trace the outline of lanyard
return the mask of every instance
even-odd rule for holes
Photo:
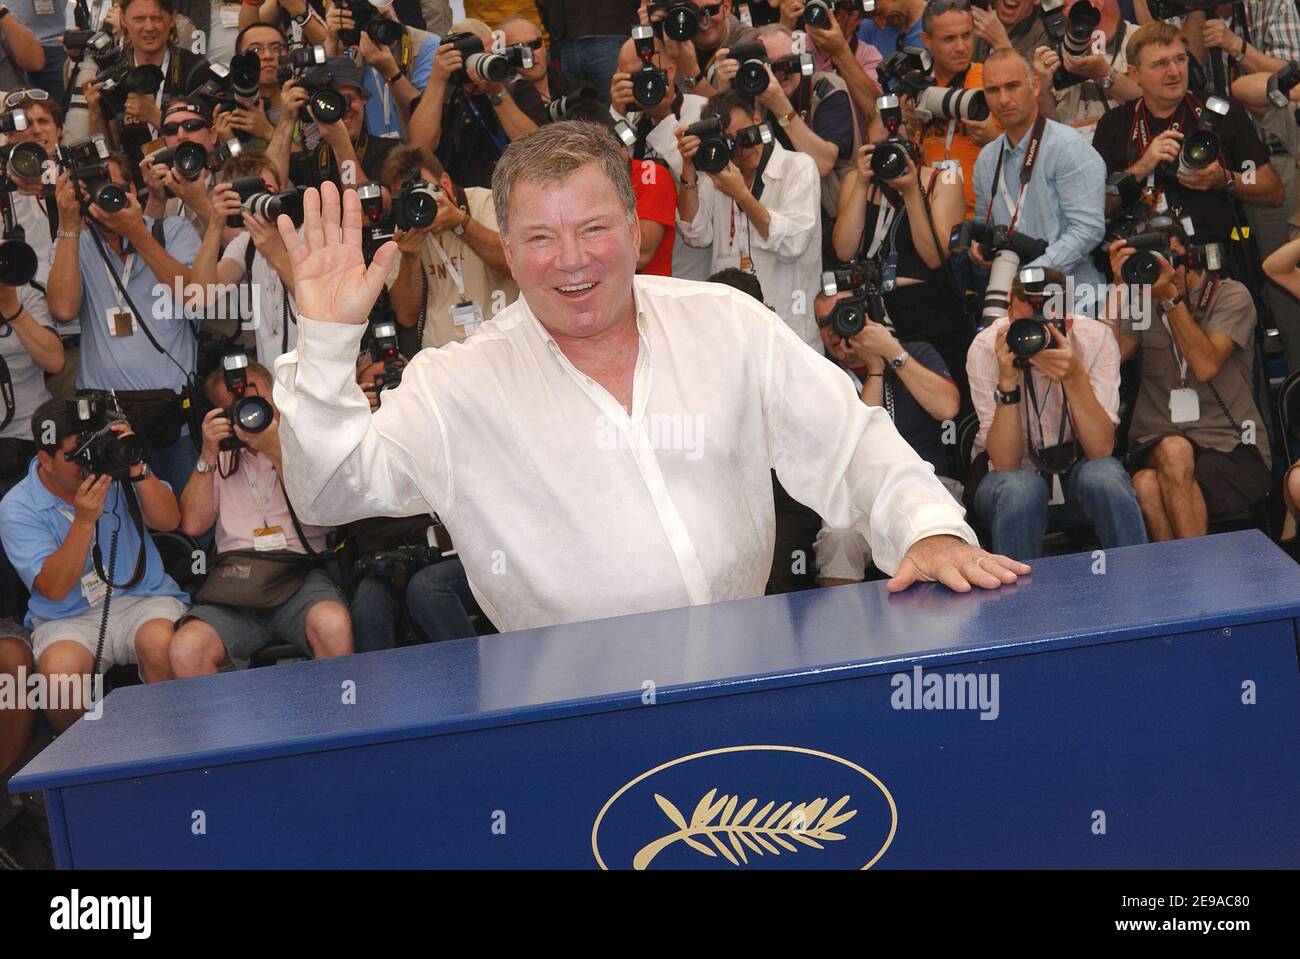
[[[506,142],[500,131],[493,129],[485,120],[470,96],[466,95],[464,99],[467,107],[475,119],[495,145],[499,154],[504,154],[506,147]]]
[[[1008,151],[1005,144],[999,154],[994,176],[994,195],[1001,194],[1011,216],[1007,232],[1014,233],[1026,191],[1036,164],[1043,133],[1045,128],[1046,117],[1040,114],[1035,123],[1025,153],[1020,172],[1020,189],[1014,208],[1005,193],[1001,175],[1003,162]],[[986,224],[991,221],[994,196],[990,196],[986,217]]]
[[[1137,146],[1135,159],[1145,153],[1152,139],[1147,122],[1147,110],[1144,100],[1139,100],[1134,113],[1134,118],[1129,138],[1130,147]],[[1194,120],[1199,118],[1203,109],[1197,99],[1189,92],[1184,97],[1183,106],[1190,110]],[[1168,129],[1182,130],[1182,118],[1180,114],[1174,114],[1171,119]]]
[[[108,283],[119,309],[126,310],[127,306],[123,299],[121,290],[114,280],[112,272],[106,262],[104,266]],[[136,254],[133,250],[124,260],[122,276],[122,287],[129,287]]]
[[[268,510],[275,492],[276,482],[278,478],[273,466],[271,471],[272,481],[269,491],[264,497],[260,494],[256,481],[251,475],[253,471],[249,469],[239,470],[244,477],[253,497],[253,506],[263,515],[263,527],[268,527]]]
[[[736,241],[737,227],[737,205],[733,199],[730,203],[730,224],[728,253],[735,252],[738,248]],[[745,259],[752,263],[749,232],[749,223],[747,217],[742,213],[740,217],[745,236],[744,244],[745,252]]]
[[[392,127],[392,107],[393,99],[390,87],[375,66],[368,67],[376,81],[383,115],[383,133],[389,131]]]
[[[437,238],[431,238],[431,244],[441,260],[445,268],[455,284],[461,302],[465,302],[465,289],[462,271],[454,266]]]
[[[1180,387],[1185,386],[1187,377],[1188,362],[1179,349],[1166,313],[1161,310],[1161,320],[1170,338],[1170,345],[1174,358],[1180,369]],[[1205,314],[1218,289],[1220,279],[1216,276],[1211,283],[1202,285],[1202,291],[1192,315],[1194,321],[1198,323]]]
[[[898,210],[893,204],[887,202],[883,194],[878,192],[877,214],[872,239],[864,255],[868,259],[874,258],[879,250],[886,234],[891,232],[891,226],[895,226]]]

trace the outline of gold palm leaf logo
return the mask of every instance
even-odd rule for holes
[[[666,848],[679,841],[702,854],[715,858],[720,854],[735,867],[750,862],[745,848],[758,855],[780,855],[782,849],[793,854],[801,848],[794,843],[821,850],[824,843],[843,840],[845,836],[833,830],[857,816],[857,809],[844,810],[851,796],[845,795],[828,807],[828,798],[821,798],[805,803],[784,802],[779,806],[771,800],[755,813],[758,799],[750,799],[740,806],[739,796],[718,795],[715,787],[709,790],[696,805],[689,824],[679,809],[667,798],[657,793],[653,797],[670,822],[676,827],[674,831],[645,845],[633,858],[633,869],[642,871]],[[705,844],[701,839],[711,841],[713,848]]]

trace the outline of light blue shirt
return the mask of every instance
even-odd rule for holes
[[[75,516],[73,506],[54,495],[37,476],[38,458],[32,459],[26,476],[0,502],[0,537],[6,554],[31,594],[25,625],[30,631],[36,619],[47,621],[72,617],[91,609],[78,582],[61,601],[54,601],[35,590],[33,583],[48,558],[64,544]],[[108,494],[96,531],[106,574],[113,531],[118,530],[116,561],[112,576],[115,582],[127,582],[134,570],[140,539],[128,510],[121,483],[114,482]],[[146,568],[140,583],[129,589],[114,589],[114,596],[170,596],[187,603],[188,597],[165,571],[161,557],[151,538],[145,537]],[[93,569],[92,551],[88,549],[83,575]]]
[[[375,67],[363,65],[364,85],[370,96],[365,105],[365,119],[367,132],[372,136],[384,136],[401,137],[401,132],[396,99],[384,79]],[[409,73],[410,82],[423,94],[430,77],[432,65],[441,39],[437,34],[429,34],[418,50],[410,66]],[[385,102],[388,106],[388,117],[385,119]]]
[[[1103,241],[1105,228],[1103,206],[1099,201],[1105,190],[1105,165],[1099,154],[1071,127],[1048,119],[1045,126],[1039,153],[1016,223],[1016,231],[1048,242],[1044,256],[1024,265],[1053,266],[1074,279],[1075,285],[1103,283],[1103,277],[1091,260],[1091,252]],[[1014,149],[1008,145],[1005,132],[981,149],[974,168],[975,219],[984,222],[992,199],[992,224],[1009,226],[1020,190],[1020,174],[1032,128]],[[999,154],[1004,152],[1000,190],[994,195],[993,180]],[[1076,308],[1089,315],[1094,314],[1076,297]]]
[[[864,17],[859,26],[857,32],[859,39],[875,47],[885,59],[896,51],[900,30],[892,25],[878,26],[874,20]],[[922,37],[922,17],[903,34],[903,46],[921,48],[925,46]]]
[[[166,388],[179,392],[186,383],[185,373],[195,370],[197,316],[187,320],[181,304],[174,303],[170,284],[166,293],[155,295],[159,281],[140,255],[134,255],[129,280],[123,268],[127,265],[105,244],[108,257],[136,308],[158,342],[176,362],[157,352],[141,328],[128,336],[109,336],[108,311],[118,309],[120,292],[110,277],[87,227],[80,235],[78,252],[82,290],[80,315],[81,349],[76,384],[78,389],[144,390]],[[164,246],[169,254],[184,265],[193,264],[201,239],[188,221],[180,216],[164,219]],[[152,229],[153,219],[145,216],[145,224]]]

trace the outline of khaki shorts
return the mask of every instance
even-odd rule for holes
[[[135,648],[136,635],[142,625],[150,620],[159,619],[172,623],[184,614],[187,608],[184,603],[170,596],[115,596],[111,598],[108,622],[100,671],[105,672],[118,665],[139,663]],[[102,615],[102,604],[72,617],[55,620],[33,620],[32,641],[33,655],[38,664],[43,651],[55,642],[67,640],[79,643],[93,656],[97,647],[99,627]]]

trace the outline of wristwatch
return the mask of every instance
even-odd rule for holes
[[[141,471],[137,476],[131,477],[132,482],[140,482],[145,480],[151,475],[151,471],[147,462],[141,463]]]
[[[693,77],[679,78],[679,83],[683,91],[687,93],[693,92],[696,86],[704,77],[703,71]]]
[[[391,77],[385,78],[385,83],[390,86],[396,83],[402,76],[400,67]]]
[[[1161,309],[1167,314],[1171,312],[1177,305],[1187,303],[1181,294],[1171,298],[1160,300]]]
[[[797,114],[797,112],[793,109],[786,114],[778,116],[777,120],[778,124],[781,128],[788,128],[790,124]]]
[[[1113,85],[1119,77],[1119,71],[1112,66],[1107,76],[1101,82],[1101,90],[1108,91]]]
[[[1021,394],[1021,390],[1019,386],[1008,392],[1004,392],[995,386],[994,394],[997,404],[1002,405],[1015,405],[1020,402]]]
[[[889,361],[894,370],[900,370],[910,358],[910,354],[904,349],[900,354]]]
[[[504,90],[489,95],[489,102],[495,107],[500,107],[505,98],[506,94]]]
[[[1248,44],[1243,37],[1240,53],[1236,54],[1230,54],[1231,61],[1234,65],[1242,63],[1246,55]]]
[[[201,475],[204,475],[215,472],[216,466],[207,462],[200,457],[196,462],[194,469],[195,472]]]
[[[459,224],[452,228],[453,235],[462,236],[466,230],[471,218],[466,207],[462,204],[459,208],[465,215],[465,219]]]
[[[1237,184],[1236,179],[1232,171],[1225,168],[1226,178],[1223,187],[1224,192],[1230,196],[1234,193]]]

